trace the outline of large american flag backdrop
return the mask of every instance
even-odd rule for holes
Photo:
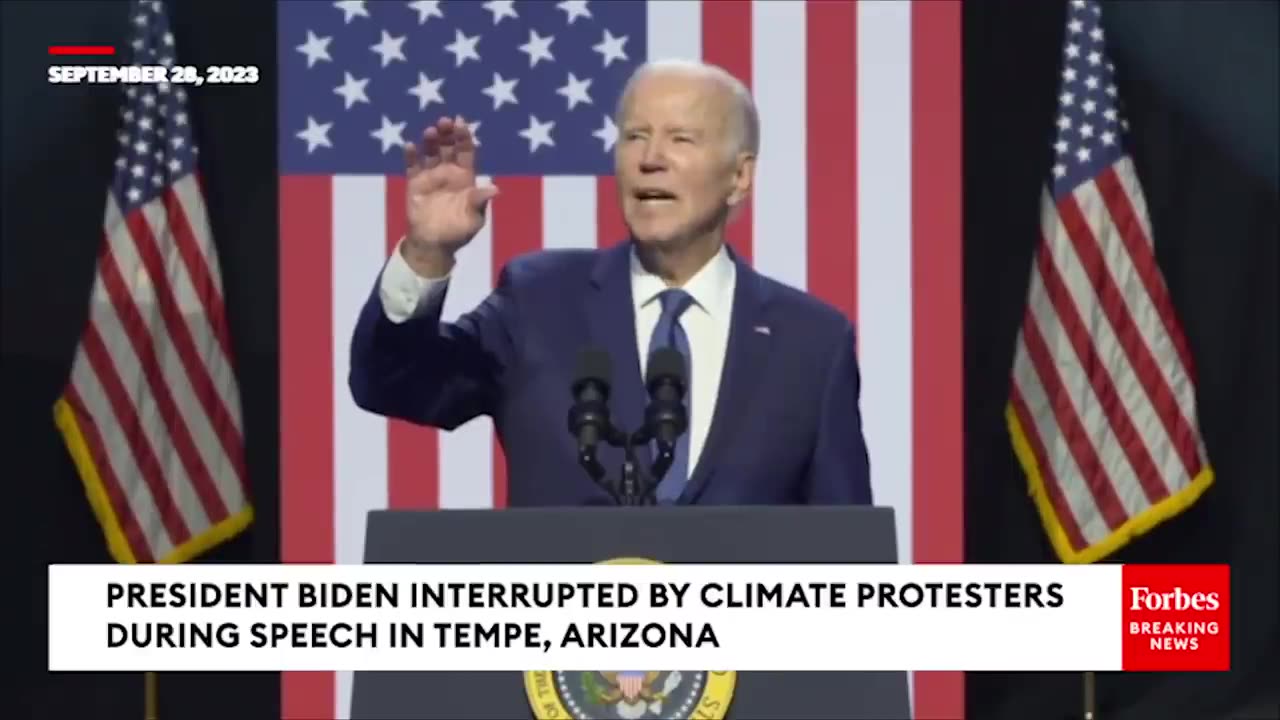
[[[448,321],[481,302],[510,257],[547,247],[611,245],[625,236],[612,178],[613,108],[626,77],[645,59],[698,58],[721,65],[748,83],[761,109],[762,139],[754,201],[731,229],[731,244],[761,271],[839,306],[856,322],[875,501],[898,509],[900,557],[909,563],[962,561],[960,4],[936,2],[655,2],[280,2],[279,7],[281,210],[282,555],[286,562],[360,563],[367,511],[384,508],[502,508],[506,503],[506,469],[488,417],[447,433],[370,415],[354,406],[346,386],[349,344],[354,322],[390,249],[405,230],[402,145],[440,115],[462,115],[478,129],[480,173],[502,188],[483,231],[461,254],[443,313]],[[349,673],[287,673],[282,708],[286,717],[344,717],[350,707]],[[918,673],[912,679],[917,717],[961,717],[963,710],[960,674]]]

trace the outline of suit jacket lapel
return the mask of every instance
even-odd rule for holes
[[[620,428],[633,432],[642,422],[646,402],[636,337],[634,308],[629,271],[629,243],[622,244],[601,251],[591,277],[593,292],[586,308],[591,339],[600,348],[608,352],[614,362],[610,406],[613,420]],[[639,447],[636,454],[646,468],[651,459],[648,447]],[[606,467],[610,478],[614,478],[620,471],[619,467]]]
[[[724,453],[730,450],[739,425],[748,414],[754,391],[764,380],[764,371],[771,343],[771,331],[764,322],[769,290],[762,277],[734,254],[737,274],[727,351],[711,427],[704,447],[688,483],[678,502],[687,503],[696,499],[712,479]]]

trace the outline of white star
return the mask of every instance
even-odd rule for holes
[[[1069,83],[1075,81],[1077,74],[1075,68],[1066,68],[1063,72],[1063,77],[1065,82]]]
[[[1086,78],[1085,83],[1086,87],[1090,90],[1096,90],[1098,86],[1099,82],[1097,77],[1092,75]]]
[[[410,8],[419,13],[419,24],[425,24],[430,17],[438,17],[443,19],[444,16],[439,7],[439,0],[416,0],[409,3]]]
[[[379,129],[371,132],[371,136],[381,141],[382,145],[382,150],[385,154],[391,147],[396,147],[403,146],[404,141],[402,136],[406,123],[393,123],[383,114],[381,121],[382,125]]]
[[[618,130],[611,117],[606,114],[603,119],[603,125],[591,134],[602,141],[604,151],[609,152],[616,143],[618,135]]]
[[[156,102],[156,98],[155,94],[147,92],[143,96],[142,101],[145,106],[149,107],[153,107]]]
[[[555,36],[540,37],[535,30],[530,30],[530,38],[528,42],[520,46],[519,49],[530,57],[530,67],[534,67],[540,59],[544,59],[554,62],[554,58],[550,51],[550,46]]]
[[[594,50],[602,55],[604,60],[604,66],[607,68],[614,59],[624,61],[628,60],[623,47],[628,38],[627,36],[613,37],[606,28],[602,41],[593,47]]]
[[[1065,167],[1061,164],[1055,164],[1053,167],[1053,173],[1055,177],[1060,178],[1065,175]]]
[[[1077,160],[1082,163],[1088,161],[1090,157],[1090,151],[1086,147],[1081,147],[1076,153]]]
[[[1083,9],[1087,6],[1085,0],[1072,0],[1071,4],[1073,8],[1078,9]]]
[[[482,4],[484,8],[493,14],[493,21],[494,25],[499,24],[500,20],[506,17],[518,20],[518,16],[513,8],[514,0],[490,0]]]
[[[1058,155],[1064,154],[1068,151],[1069,147],[1067,143],[1062,140],[1058,140],[1054,146],[1056,151]]]
[[[184,112],[180,112],[175,115],[174,120],[175,124],[179,126],[183,126],[187,124],[188,118],[188,114]]]
[[[382,59],[382,67],[384,68],[393,60],[406,61],[402,47],[408,36],[393,37],[383,30],[381,34],[381,39],[378,44],[371,46],[371,50],[380,55]]]
[[[138,120],[137,124],[140,129],[145,132],[151,130],[153,124],[151,119],[147,117],[143,117]]]
[[[1091,51],[1088,56],[1088,61],[1090,65],[1096,66],[1101,64],[1101,54],[1097,51]]]
[[[1083,29],[1083,23],[1078,19],[1072,19],[1068,24],[1069,31],[1073,34],[1081,33]]]
[[[571,110],[580,102],[587,104],[593,103],[588,93],[589,88],[593,80],[590,79],[580,80],[576,78],[574,74],[570,71],[565,85],[556,90],[557,93],[567,98],[568,105],[568,109]]]
[[[1093,114],[1096,110],[1096,102],[1090,99],[1082,103],[1082,108],[1083,112],[1087,115]]]
[[[1127,120],[1121,118],[1120,123],[1121,130],[1127,132],[1129,129],[1129,124]]]
[[[180,149],[184,142],[183,137],[179,135],[171,139],[170,142],[172,146],[175,150]]]
[[[1065,92],[1060,95],[1059,99],[1062,106],[1067,107],[1071,106],[1074,102],[1074,94],[1069,92]]]
[[[310,68],[317,62],[321,60],[328,61],[333,61],[328,52],[328,45],[332,41],[332,37],[317,37],[312,31],[307,30],[307,41],[303,44],[296,47],[298,51],[303,53],[307,58],[307,67]]]
[[[1070,118],[1064,115],[1059,118],[1057,125],[1061,130],[1067,130],[1071,129],[1072,124]]]
[[[158,172],[152,176],[151,181],[154,186],[159,187],[163,184],[163,178]]]
[[[1108,96],[1115,97],[1117,94],[1117,87],[1113,84],[1109,84],[1105,89],[1105,91]]]
[[[481,92],[493,98],[493,109],[497,111],[504,103],[519,104],[515,96],[514,89],[518,81],[517,79],[507,80],[503,80],[499,73],[493,73],[493,83]]]
[[[136,50],[142,50],[144,45],[144,41],[140,38],[135,40],[131,42],[132,47]]]
[[[365,0],[339,0],[333,3],[334,6],[342,10],[344,14],[344,23],[348,24],[357,16],[369,17],[369,13],[365,7]]]
[[[1093,136],[1093,128],[1091,124],[1086,123],[1079,128],[1079,132],[1082,138],[1089,138]]]
[[[344,109],[349,109],[357,102],[370,102],[365,90],[369,80],[368,78],[358,80],[352,76],[349,72],[344,72],[344,83],[333,90],[334,92],[344,98]]]
[[[587,0],[565,0],[557,4],[558,9],[565,11],[567,15],[566,24],[571,24],[579,17],[588,18],[592,17],[591,13],[587,8]]]
[[[425,109],[432,102],[437,102],[443,104],[444,100],[440,92],[444,79],[431,80],[428,76],[420,72],[419,75],[418,84],[408,90],[409,94],[416,95],[419,99],[419,110]]]
[[[481,125],[481,122],[474,122],[470,123],[466,123],[472,137],[474,145],[478,147],[481,143],[478,134],[478,130]]]
[[[530,115],[530,122],[529,127],[517,133],[522,137],[526,138],[529,142],[530,146],[529,151],[533,153],[542,145],[553,147],[555,146],[550,134],[555,125],[555,121],[549,121],[541,124],[535,116]]]
[[[138,140],[138,141],[134,143],[133,147],[136,152],[140,154],[146,153],[150,147],[148,143],[142,140]]]
[[[1066,46],[1065,50],[1065,54],[1070,58],[1078,57],[1079,53],[1079,47],[1075,43],[1071,43]]]
[[[167,46],[172,46],[174,43],[174,35],[170,32],[165,32],[162,36],[162,43]]]
[[[333,147],[328,137],[328,132],[332,126],[332,123],[317,123],[312,117],[308,116],[307,121],[307,128],[297,133],[296,136],[307,143],[307,151],[310,155],[317,147]]]
[[[140,164],[135,164],[129,169],[133,177],[138,178],[142,177],[145,173],[145,168]]]
[[[1114,144],[1115,134],[1109,131],[1104,131],[1100,136],[1103,145],[1108,146]]]
[[[136,202],[140,199],[141,195],[140,191],[135,187],[131,187],[127,192],[127,196],[131,202]]]
[[[173,58],[170,56],[165,56],[160,58],[158,62],[162,65],[166,67],[171,67],[174,62]]]
[[[480,37],[479,35],[468,37],[462,33],[460,29],[455,29],[455,40],[444,48],[447,51],[455,55],[455,67],[461,66],[467,59],[480,60],[476,47]]]
[[[175,157],[169,161],[168,166],[171,172],[177,172],[181,167],[181,163]]]
[[[1104,118],[1110,123],[1115,123],[1117,119],[1117,112],[1114,108],[1110,108],[1103,112]]]
[[[1089,34],[1092,40],[1099,42],[1102,42],[1104,38],[1104,31],[1099,27],[1094,27]]]

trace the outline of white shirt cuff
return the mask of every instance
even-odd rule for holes
[[[403,237],[393,251],[383,269],[379,294],[384,313],[391,322],[398,324],[429,313],[438,308],[446,293],[450,275],[434,279],[425,278],[416,273],[404,259],[400,251],[400,246],[404,241]]]

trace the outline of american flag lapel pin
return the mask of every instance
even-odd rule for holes
[[[767,336],[771,335],[771,330],[769,326],[765,325],[758,325],[753,328],[754,332]]]

